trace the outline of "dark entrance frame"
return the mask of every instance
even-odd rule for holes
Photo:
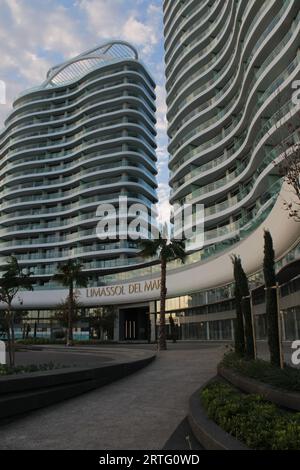
[[[119,341],[151,341],[151,326],[149,306],[141,307],[123,308],[119,310]]]

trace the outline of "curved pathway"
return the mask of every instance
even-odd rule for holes
[[[130,450],[134,449],[157,450],[162,448],[187,414],[189,396],[216,373],[216,366],[224,351],[224,345],[172,344],[167,352],[160,352],[155,362],[136,374],[98,390],[30,414],[15,421],[0,427],[0,449],[63,449]]]

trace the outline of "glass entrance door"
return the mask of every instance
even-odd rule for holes
[[[137,339],[136,334],[136,321],[134,320],[125,320],[125,340],[129,341],[131,340],[135,340]]]

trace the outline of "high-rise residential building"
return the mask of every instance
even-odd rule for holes
[[[205,204],[205,253],[217,253],[239,242],[261,224],[273,208],[282,187],[282,180],[279,167],[274,163],[282,158],[284,145],[299,141],[299,110],[292,101],[293,90],[292,85],[299,76],[300,48],[300,3],[296,0],[207,0],[164,0],[166,77],[169,135],[171,203],[181,206],[185,204]]]
[[[284,183],[278,163],[299,143],[300,107],[299,103],[300,63],[300,1],[294,0],[164,0],[164,19],[168,132],[169,138],[171,201],[177,214],[184,206],[202,204],[205,212],[204,248],[190,249],[183,266],[178,260],[168,264],[166,311],[176,321],[180,340],[233,340],[236,315],[232,255],[240,255],[250,283],[257,338],[266,339],[267,326],[263,269],[264,229],[270,230],[274,241],[280,308],[282,312],[284,339],[299,339],[300,330],[300,225],[290,217],[283,204],[291,197],[290,188]],[[89,320],[91,308],[114,305],[116,316],[114,338],[124,340],[155,339],[155,326],[160,310],[160,267],[159,262],[139,265],[135,243],[129,242],[100,244],[91,229],[95,230],[94,217],[98,202],[125,193],[135,201],[155,202],[154,83],[138,60],[134,49],[124,44],[111,44],[76,59],[51,71],[46,83],[36,91],[28,92],[17,100],[3,132],[1,169],[3,177],[1,216],[1,255],[16,253],[23,265],[32,267],[41,286],[33,292],[21,294],[22,303],[15,308],[27,308],[31,324],[43,320],[40,334],[52,335],[54,326],[49,319],[58,302],[66,298],[67,292],[62,289],[52,289],[50,275],[58,261],[78,256],[91,276],[89,288],[78,290],[84,313],[76,333],[83,340],[90,335]],[[71,124],[78,126],[78,152],[73,156]],[[92,119],[92,141],[88,140],[88,126],[80,127],[82,120]],[[54,126],[65,126],[52,136]],[[35,147],[45,143],[45,127],[47,148]],[[60,179],[49,186],[51,177]],[[43,180],[36,174],[42,170]],[[66,141],[52,142],[61,137]],[[72,123],[78,113],[78,123]],[[196,218],[189,215],[191,224]]]
[[[118,207],[119,196],[128,197],[128,204],[141,203],[148,207],[157,202],[156,190],[155,95],[155,83],[139,58],[135,48],[124,42],[111,42],[84,53],[50,70],[44,83],[40,86],[25,92],[15,100],[12,111],[6,120],[1,136],[0,166],[1,180],[0,254],[3,260],[8,255],[15,255],[22,267],[28,267],[33,274],[36,284],[47,288],[59,263],[71,259],[78,259],[89,276],[89,285],[98,285],[104,273],[139,265],[136,242],[129,240],[100,240],[97,236],[97,209],[100,204],[110,203]]]

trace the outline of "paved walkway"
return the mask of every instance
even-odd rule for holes
[[[16,365],[46,364],[51,362],[58,366],[61,365],[66,365],[69,367],[98,367],[106,364],[110,365],[114,362],[124,362],[143,358],[152,354],[153,345],[149,350],[138,347],[130,348],[122,348],[118,346],[113,347],[109,346],[100,346],[92,347],[88,346],[80,347],[50,346],[37,346],[36,350],[28,348],[20,349],[16,354]]]
[[[0,449],[52,449],[67,449],[126,450],[138,449],[147,450],[161,450],[187,414],[189,396],[216,373],[216,366],[224,351],[224,346],[216,345],[200,345],[196,347],[171,345],[169,351],[160,353],[156,361],[141,371],[129,377],[98,390],[30,414],[0,428]]]

